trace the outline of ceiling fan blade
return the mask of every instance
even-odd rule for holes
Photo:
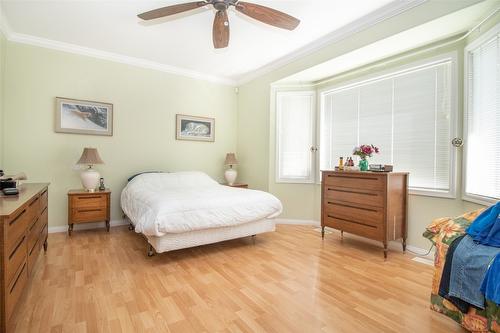
[[[192,2],[163,7],[153,10],[139,14],[138,17],[144,20],[149,20],[158,18],[172,15],[202,7],[210,3],[209,2],[203,1],[199,1],[195,2]]]
[[[216,49],[223,48],[228,46],[230,34],[228,17],[226,9],[222,11],[217,11],[214,21],[213,28],[213,44]]]
[[[262,22],[273,26],[289,30],[294,30],[299,24],[301,21],[289,15],[274,9],[264,6],[246,2],[238,1],[235,5],[236,10],[244,14]]]

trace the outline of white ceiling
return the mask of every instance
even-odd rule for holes
[[[74,48],[82,47],[89,53],[101,51],[116,57],[123,56],[149,64],[164,66],[178,72],[214,78],[229,82],[241,81],[245,76],[298,50],[354,22],[391,7],[401,6],[401,1],[383,0],[276,0],[272,1],[247,0],[283,11],[302,20],[300,26],[294,31],[281,30],[255,21],[231,9],[229,16],[231,35],[229,48],[216,51],[212,45],[212,26],[214,14],[213,8],[203,8],[167,19],[143,22],[135,16],[139,13],[164,6],[190,1],[152,0],[94,1],[54,0],[50,1],[0,0],[2,10],[11,32],[18,39],[40,44],[50,44],[63,49],[69,45]]]

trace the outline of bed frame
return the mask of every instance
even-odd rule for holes
[[[258,234],[275,231],[275,223],[274,219],[263,219],[246,223],[238,225],[227,227],[212,228],[187,232],[181,233],[170,233],[160,237],[141,234],[147,240],[147,254],[149,258],[156,253],[161,253],[181,249],[215,243],[228,240],[246,237],[250,236],[254,237]],[[129,220],[129,230],[135,230],[135,226],[132,220],[123,213],[123,218]]]

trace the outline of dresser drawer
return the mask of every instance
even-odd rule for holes
[[[27,245],[26,237],[22,237],[12,250],[7,253],[6,260],[6,281],[8,285],[14,277],[16,272],[18,272],[19,268],[26,262],[27,252]]]
[[[72,216],[71,220],[73,223],[84,222],[94,222],[103,221],[107,219],[107,209],[104,207],[100,208],[80,208],[72,210]]]
[[[75,195],[71,196],[71,202],[72,208],[76,209],[79,208],[95,208],[106,207],[106,195],[102,194],[93,194],[91,195]]]
[[[324,189],[324,195],[326,200],[331,200],[340,201],[345,203],[349,203],[372,206],[380,207],[384,207],[384,196],[382,192],[359,189],[350,189],[334,187],[326,185]]]
[[[38,258],[41,248],[41,244],[42,240],[40,238],[40,234],[37,235],[39,236],[36,240],[36,242],[33,247],[29,250],[28,257],[28,275],[31,275],[31,271],[32,272]]]
[[[382,208],[378,207],[357,206],[338,202],[326,199],[324,203],[324,212],[329,216],[335,217],[340,219],[352,221],[362,224],[373,226],[382,226],[384,217],[384,213]]]
[[[375,240],[383,240],[383,226],[373,226],[342,219],[337,218],[330,214],[326,214],[323,220],[324,226],[332,227],[332,228],[350,233],[368,238]]]
[[[22,210],[14,216],[5,222],[5,241],[7,252],[11,253],[10,252],[19,242],[20,238],[25,234],[27,228],[33,217],[30,212],[26,205]]]
[[[28,251],[31,251],[33,247],[40,237],[40,235],[41,229],[43,225],[42,224],[41,217],[37,219],[36,220],[34,224],[33,224],[29,230],[28,235]]]
[[[39,212],[41,213],[47,208],[48,204],[48,189],[47,189],[40,195]]]
[[[39,205],[40,203],[39,196],[37,196],[27,203],[26,208],[27,206],[27,211],[29,218],[29,222],[28,226],[31,226],[35,219],[39,214]]]
[[[41,242],[44,243],[48,236],[48,225],[46,224],[42,226],[42,228],[40,236]]]
[[[27,273],[27,265],[25,262],[21,270],[16,276],[11,283],[7,285],[7,288],[5,292],[5,307],[6,317],[8,320],[11,316],[13,311],[21,296],[27,281],[28,276]]]
[[[348,188],[355,189],[362,189],[380,191],[384,189],[384,180],[383,176],[374,175],[370,174],[361,176],[351,175],[325,174],[324,182],[327,186],[336,187]]]

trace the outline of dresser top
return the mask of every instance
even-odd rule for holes
[[[396,175],[406,175],[410,173],[408,172],[396,172],[368,171],[346,171],[348,170],[341,171],[335,170],[329,169],[331,170],[321,170],[321,172],[326,172],[339,174],[348,175],[389,175],[387,174]]]
[[[5,217],[10,215],[16,211],[20,207],[30,200],[33,196],[40,192],[49,186],[49,183],[26,183],[19,186],[18,185],[19,195],[8,196],[0,195],[0,217]]]

